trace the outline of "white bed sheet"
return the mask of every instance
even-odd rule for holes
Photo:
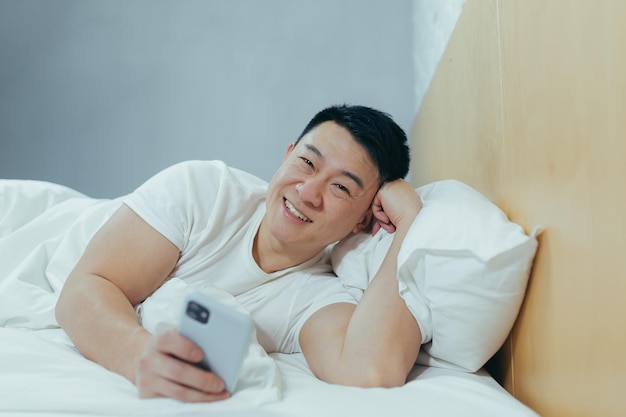
[[[274,395],[252,386],[235,393],[231,399],[217,403],[195,404],[183,403],[169,399],[139,399],[134,386],[122,377],[107,370],[81,356],[73,347],[62,330],[56,329],[34,331],[3,328],[0,332],[0,412],[1,416],[160,416],[277,416],[293,417],[316,416],[395,416],[538,417],[535,413],[504,390],[483,370],[474,374],[431,367],[416,366],[403,387],[390,389],[376,388],[365,389],[327,384],[315,378],[308,369],[302,355],[271,354],[270,358],[276,364],[280,378],[280,391]]]
[[[119,204],[119,200],[95,200],[67,188],[43,182],[0,180],[0,416],[43,417],[68,416],[198,416],[202,415],[275,417],[394,416],[538,417],[535,413],[504,390],[484,370],[474,374],[416,365],[404,387],[389,389],[378,388],[366,389],[333,385],[318,380],[311,373],[301,355],[267,354],[256,344],[252,344],[236,391],[230,399],[218,403],[187,404],[168,399],[139,399],[134,384],[86,359],[78,353],[54,318],[54,306],[64,279],[80,255],[86,241]],[[166,308],[152,308],[152,323],[171,325],[172,316]],[[180,296],[177,285],[166,285],[160,290],[169,290],[165,298]],[[167,305],[154,302],[153,307]]]

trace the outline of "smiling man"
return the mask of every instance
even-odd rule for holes
[[[333,383],[360,386],[397,386],[403,384],[419,352],[420,329],[398,293],[396,258],[405,235],[422,205],[412,186],[404,181],[410,160],[405,134],[387,114],[364,106],[333,106],[319,112],[309,123],[297,141],[290,145],[278,170],[269,183],[215,161],[190,161],[172,166],[153,177],[124,199],[124,203],[93,237],[66,282],[56,307],[57,319],[82,354],[136,383],[140,397],[171,397],[186,401],[216,401],[229,396],[220,377],[185,362],[199,362],[202,354],[198,346],[171,330],[153,336],[138,323],[134,309],[170,278],[181,278],[190,284],[206,281],[234,295],[250,312],[256,324],[259,341],[267,351],[303,352],[312,371],[321,379]],[[381,227],[394,234],[393,242],[380,268],[357,306],[333,274],[328,257],[328,246],[355,232],[377,230]]]

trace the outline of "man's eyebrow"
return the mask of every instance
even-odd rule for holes
[[[349,171],[344,170],[343,169],[342,174],[350,178],[362,189],[363,189],[363,183],[362,181],[358,176],[353,173]]]
[[[319,157],[323,159],[323,156],[319,149],[313,145],[309,144],[305,144],[305,147],[309,150],[316,154]]]
[[[346,176],[353,180],[362,190],[363,188],[363,181],[355,174],[351,172],[346,170],[341,170],[342,175]],[[305,144],[305,147],[309,150],[317,155],[320,159],[324,159],[323,155],[319,149],[313,145],[309,144]]]

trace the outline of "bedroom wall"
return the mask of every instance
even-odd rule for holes
[[[313,113],[331,103],[346,102],[368,104],[391,113],[401,126],[408,130],[415,114],[412,0],[382,2],[374,0],[262,1],[191,0],[183,2],[143,0],[126,1],[26,0],[0,0],[0,178],[29,178],[60,182],[97,197],[113,197],[127,192],[159,170],[182,159],[220,159],[268,179],[278,165],[289,142],[297,136]]]
[[[418,110],[446,47],[456,23],[463,8],[466,0],[414,0],[413,15],[413,32],[414,41],[413,46],[414,68],[414,89],[416,110]]]
[[[505,388],[544,417],[623,416],[626,412],[623,395],[626,384],[626,310],[624,306],[626,259],[626,192],[622,184],[626,175],[626,118],[626,48],[626,2],[608,0],[583,2],[531,0],[468,0],[420,109],[412,129],[413,161],[413,182],[418,185],[444,178],[457,178],[482,191],[529,231],[537,224],[544,227],[525,301],[511,336],[492,364]]]

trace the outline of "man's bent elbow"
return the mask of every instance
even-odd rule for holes
[[[381,369],[377,369],[371,368],[367,370],[363,369],[357,373],[345,372],[340,375],[336,375],[319,378],[327,382],[342,385],[364,388],[393,388],[402,386],[405,384],[408,373],[404,370],[387,368]]]
[[[384,388],[393,388],[400,387],[404,385],[406,381],[407,375],[404,371],[398,371],[383,370],[376,372],[372,372],[372,374],[365,378],[359,386],[366,388],[373,388],[377,387]]]
[[[71,322],[71,321],[76,319],[78,313],[84,313],[81,308],[81,304],[85,299],[85,294],[93,294],[94,289],[86,287],[85,286],[86,279],[78,279],[70,274],[63,287],[61,290],[55,306],[55,316],[57,323],[67,331],[67,327]]]
[[[61,292],[55,306],[55,317],[58,324],[62,327],[64,327],[64,325],[71,315],[72,313],[71,302],[72,304],[71,295],[72,294],[68,294],[68,290],[64,288]]]

